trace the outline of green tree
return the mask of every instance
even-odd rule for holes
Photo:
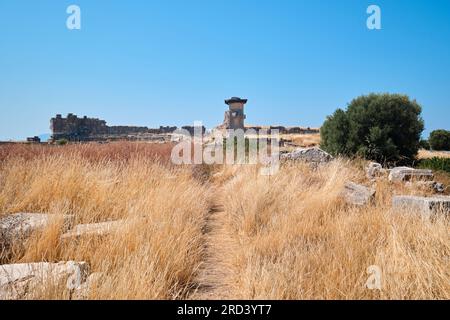
[[[68,140],[64,138],[62,139],[60,139],[56,141],[56,144],[62,146],[68,144]]]
[[[353,100],[345,110],[338,109],[333,115],[328,117],[321,129],[321,148],[334,155],[359,156],[381,162],[404,162],[413,160],[418,151],[420,138],[424,125],[421,115],[421,106],[415,101],[411,101],[406,95],[392,94],[371,94],[367,96],[361,96]]]
[[[429,140],[430,145],[433,150],[450,150],[450,131],[444,130],[440,129],[442,130],[437,130],[433,131],[430,135]]]
[[[419,147],[426,150],[430,150],[431,148],[430,144],[428,140],[422,139],[421,141],[420,139],[419,146]]]

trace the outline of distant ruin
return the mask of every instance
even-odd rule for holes
[[[89,118],[86,116],[80,118],[73,114],[68,114],[66,118],[64,118],[59,114],[50,120],[51,124],[52,135],[51,140],[55,141],[64,139],[70,141],[91,141],[114,140],[126,139],[127,140],[151,140],[159,137],[155,137],[155,135],[161,135],[173,133],[178,127],[162,126],[158,129],[154,129],[146,127],[132,126],[108,126],[106,121],[95,118]]]
[[[225,112],[224,120],[221,126],[217,127],[220,129],[238,129],[247,130],[252,129],[258,132],[261,130],[265,130],[270,134],[273,130],[277,130],[281,134],[316,134],[320,133],[320,129],[316,128],[293,126],[294,127],[276,126],[261,126],[245,125],[246,116],[244,112],[244,107],[248,100],[249,99],[242,99],[238,97],[233,97],[224,101],[229,106],[229,110]]]
[[[244,105],[247,103],[248,99],[242,99],[237,97],[233,97],[224,101],[229,106],[229,110],[226,111],[225,114],[223,125],[226,129],[244,129],[244,121],[246,117],[244,113]]]
[[[65,119],[60,113],[50,120],[50,127],[52,132],[51,141],[65,140],[73,142],[103,141],[126,140],[162,141],[170,141],[171,136],[175,133],[183,133],[175,126],[161,126],[158,128],[150,128],[143,126],[108,126],[106,121],[96,118],[89,118],[86,116],[79,118],[76,114],[69,113]],[[320,132],[319,129],[312,128],[275,126],[261,126],[245,125],[246,116],[244,112],[244,107],[248,100],[237,97],[233,97],[224,101],[230,109],[225,112],[224,121],[217,129],[238,129],[247,130],[252,129],[258,132],[264,130],[270,134],[273,130],[277,130],[281,134],[316,134]],[[184,134],[194,135],[194,126],[182,126]],[[34,137],[27,140],[30,142],[40,142]],[[201,129],[202,134],[205,134],[206,129],[203,125]]]

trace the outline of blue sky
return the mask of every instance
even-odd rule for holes
[[[324,119],[336,109],[345,107],[354,97],[372,92],[405,93],[422,105],[427,132],[439,128],[450,129],[450,0],[371,0],[270,0],[129,0],[42,0],[38,1],[0,0],[0,140],[14,139],[49,132],[49,119],[57,113],[73,113],[103,118],[111,125],[187,125],[201,119],[208,128],[220,124],[225,110],[224,99],[233,96],[248,97],[247,120],[248,124],[267,124],[320,126]],[[382,11],[382,30],[369,31],[366,26],[366,9],[371,4],[379,5]],[[66,28],[66,8],[71,4],[80,5],[82,29],[71,31]]]

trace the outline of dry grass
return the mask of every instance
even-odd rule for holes
[[[436,157],[443,158],[450,158],[450,152],[440,151],[431,151],[423,149],[420,149],[418,155],[418,159],[428,159]]]
[[[391,194],[395,192],[415,194],[418,190],[407,190],[400,186],[391,186],[385,181],[378,183],[376,204],[364,208],[348,207],[339,196],[345,180],[362,180],[361,173],[354,169],[354,165],[340,161],[314,172],[306,165],[287,166],[275,177],[263,177],[253,167],[242,170],[224,186],[226,221],[229,236],[236,242],[235,250],[224,257],[224,265],[230,265],[229,279],[224,280],[232,289],[231,297],[242,299],[450,299],[450,246],[449,221],[442,217],[432,223],[405,212],[395,212],[390,209]],[[370,291],[364,286],[368,278],[367,268],[372,265],[378,265],[382,271],[382,291]]]
[[[202,229],[208,209],[208,189],[193,179],[189,168],[172,168],[142,156],[128,158],[124,161],[98,161],[94,163],[79,155],[68,156],[51,154],[38,156],[34,159],[27,160],[11,157],[3,162],[0,169],[0,212],[6,213],[25,212],[44,212],[75,215],[75,223],[86,223],[122,219],[126,222],[121,230],[107,237],[65,241],[60,240],[61,231],[57,223],[46,229],[42,234],[31,239],[25,251],[13,257],[10,262],[66,261],[71,260],[88,262],[93,272],[102,272],[106,277],[88,297],[94,299],[173,299],[185,297],[192,287],[192,279],[202,259],[203,243]],[[39,298],[67,298],[67,293],[61,290],[43,293]]]
[[[294,145],[301,147],[311,147],[318,146],[320,143],[320,134],[288,134],[281,136],[285,139],[291,140]]]
[[[205,229],[212,200],[221,202],[224,210],[215,217],[214,225],[220,226],[220,237],[210,237],[208,241],[217,241],[209,245],[217,250],[216,256],[209,258],[206,267],[221,278],[214,281],[226,294],[214,291],[217,296],[238,299],[450,299],[450,221],[442,217],[432,222],[405,212],[393,212],[390,207],[392,194],[426,194],[425,190],[409,189],[402,185],[393,185],[383,178],[376,183],[377,194],[375,203],[363,208],[350,207],[341,200],[340,193],[346,180],[368,184],[363,171],[363,163],[340,160],[315,170],[304,164],[285,165],[275,177],[260,176],[255,166],[196,167],[193,174],[191,168],[173,167],[149,154],[156,154],[145,147],[143,153],[123,154],[116,150],[129,150],[132,146],[111,145],[116,151],[112,152],[102,145],[103,153],[118,155],[109,159],[96,155],[95,147],[71,146],[55,149],[46,147],[45,151],[33,150],[33,157],[25,150],[17,156],[10,150],[0,163],[0,213],[31,212],[69,213],[76,215],[76,224],[121,219],[126,221],[121,229],[107,237],[82,239],[78,241],[61,241],[58,221],[27,243],[27,249],[14,257],[10,262],[77,260],[89,262],[93,272],[103,272],[105,277],[89,294],[88,299],[167,299],[190,298],[197,284],[195,280],[205,260]],[[369,290],[364,286],[368,278],[367,267],[378,265],[382,271],[382,291]],[[63,289],[39,293],[38,298],[69,298]],[[77,148],[88,148],[89,152],[80,152]]]
[[[73,143],[63,146],[39,144],[30,144],[12,143],[0,144],[0,161],[4,161],[10,157],[28,160],[34,159],[40,156],[59,155],[69,158],[73,156],[85,159],[91,162],[105,161],[124,161],[138,156],[148,158],[157,159],[166,162],[170,161],[170,156],[173,145],[169,143],[163,144],[159,144],[144,142],[127,142],[98,143],[83,143],[81,144]]]

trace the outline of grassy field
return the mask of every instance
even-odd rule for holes
[[[0,145],[0,213],[33,212],[75,215],[77,224],[124,219],[123,228],[106,237],[84,238],[78,241],[60,241],[60,225],[55,224],[30,239],[24,250],[20,250],[2,263],[76,260],[89,262],[92,272],[102,272],[105,278],[89,291],[88,299],[173,299],[222,298],[245,299],[450,299],[450,222],[442,216],[431,222],[409,213],[392,210],[390,205],[392,194],[431,194],[427,191],[391,183],[382,178],[373,186],[377,191],[375,202],[367,207],[353,207],[346,204],[340,196],[344,183],[349,180],[369,185],[361,161],[337,160],[314,171],[306,164],[285,164],[277,175],[269,177],[259,175],[257,166],[189,166],[177,167],[170,164],[169,158],[171,146],[140,143],[114,143],[58,146]],[[369,275],[366,270],[374,264],[382,269],[382,290],[368,290],[365,285]],[[68,293],[64,289],[41,292],[35,298],[69,298]]]
[[[72,260],[89,262],[93,272],[102,272],[108,276],[91,294],[90,299],[173,299],[186,297],[192,285],[192,278],[202,258],[202,230],[208,210],[208,189],[192,178],[190,170],[186,168],[175,168],[168,166],[165,149],[157,145],[135,145],[127,143],[95,146],[45,147],[32,146],[30,151],[26,146],[11,149],[6,157],[4,150],[0,170],[0,213],[35,212],[76,215],[76,224],[123,219],[127,222],[119,233],[100,239],[84,239],[79,242],[59,240],[60,233],[57,226],[48,229],[43,234],[32,239],[24,252],[19,252],[10,262],[31,262],[48,261],[52,262]],[[66,292],[46,292],[43,298],[65,298]]]

